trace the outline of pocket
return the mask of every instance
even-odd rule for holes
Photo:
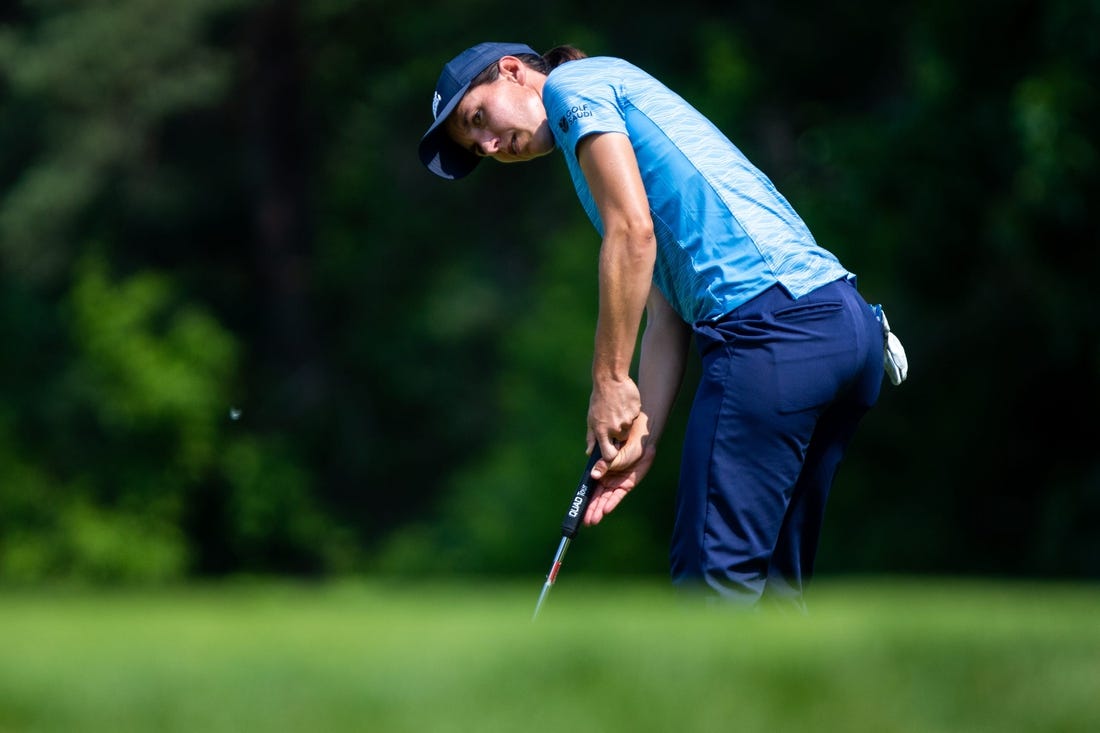
[[[783,334],[775,354],[775,368],[778,410],[783,413],[798,412],[818,408],[835,400],[851,379],[857,356],[850,330],[849,320],[844,313],[845,305],[840,301],[823,300],[814,302],[797,303],[773,312],[772,316],[778,332]]]
[[[778,322],[793,322],[810,321],[830,318],[843,309],[844,305],[841,301],[819,301],[813,302],[799,303],[774,311],[773,316]]]

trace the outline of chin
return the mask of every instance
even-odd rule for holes
[[[544,156],[550,153],[554,150],[554,144],[548,145],[533,145],[529,147],[525,154],[525,158],[529,160]]]

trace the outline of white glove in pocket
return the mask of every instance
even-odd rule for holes
[[[881,305],[876,305],[874,309],[883,329],[884,339],[884,368],[892,384],[896,386],[905,381],[908,371],[907,357],[903,346],[899,339],[891,332],[889,324]]]

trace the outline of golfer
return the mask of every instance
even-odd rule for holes
[[[599,305],[587,426],[588,449],[598,444],[603,456],[591,473],[599,482],[584,521],[596,525],[642,480],[653,461],[681,381],[692,334],[703,363],[684,439],[671,557],[673,582],[713,597],[751,605],[766,597],[803,607],[803,587],[811,575],[830,484],[857,424],[878,397],[884,368],[884,324],[855,288],[855,276],[813,239],[805,224],[771,182],[703,114],[646,72],[617,57],[589,57],[567,45],[541,55],[522,43],[482,43],[461,53],[445,65],[433,97],[433,122],[419,144],[420,159],[432,173],[451,180],[467,176],[484,157],[511,164],[561,152],[581,203],[602,239],[599,257]],[[630,371],[644,312],[644,327],[636,383]]]

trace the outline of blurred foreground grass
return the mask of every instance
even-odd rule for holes
[[[663,584],[611,584],[573,577],[558,583],[536,623],[529,620],[541,581],[519,584],[413,584],[351,583],[314,586],[247,584],[152,591],[9,590],[0,591],[0,731],[289,731],[397,733],[464,731],[899,731],[1100,731],[1100,587],[1076,585],[897,581],[820,582],[812,589],[810,617],[722,611],[687,605],[673,598]]]

